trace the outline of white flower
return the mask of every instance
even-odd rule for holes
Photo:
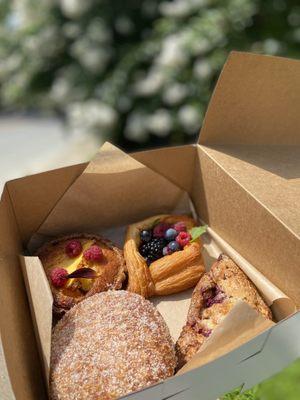
[[[157,93],[160,90],[163,85],[165,79],[164,75],[162,71],[156,68],[151,70],[150,70],[149,74],[144,78],[139,80],[135,83],[133,88],[134,90],[135,94],[142,96],[150,96]]]
[[[26,52],[30,53],[34,56],[39,55],[39,58],[43,57],[47,58],[56,54],[61,48],[64,44],[64,37],[61,37],[58,29],[54,26],[47,26],[41,30],[38,34],[27,36],[22,43]]]
[[[23,59],[21,54],[19,53],[12,53],[9,57],[1,59],[0,62],[0,77],[5,80],[5,76],[10,74],[19,69],[22,63]]]
[[[146,119],[147,119],[145,114],[141,112],[134,112],[132,113],[131,113],[127,120],[125,131],[124,133],[126,138],[133,141],[138,142],[142,142],[148,139],[148,135],[146,124]]]
[[[201,55],[207,52],[213,48],[214,46],[214,44],[207,39],[205,38],[197,38],[197,40],[194,40],[192,44],[192,49],[191,49],[194,55]]]
[[[15,0],[10,2],[10,4],[12,11],[8,16],[8,23],[11,28],[16,30],[26,28],[32,26],[36,21],[36,10],[27,3],[29,2],[22,0]]]
[[[164,67],[179,67],[183,66],[187,63],[188,59],[186,54],[183,48],[182,38],[180,35],[172,34],[163,40],[161,52],[159,54],[156,60],[157,64]]]
[[[213,71],[210,63],[206,60],[197,60],[194,65],[194,73],[196,77],[203,80],[207,79],[211,76]]]
[[[90,71],[94,73],[99,73],[103,72],[106,67],[111,56],[109,49],[102,48],[98,47],[100,48],[87,48],[84,52],[79,58],[80,61],[83,66]]]
[[[159,6],[159,10],[164,16],[182,18],[187,16],[201,8],[208,3],[207,2],[206,0],[175,0],[171,2],[164,2]]]
[[[186,106],[181,107],[178,113],[178,119],[181,124],[187,133],[191,133],[192,134],[199,130],[200,128],[202,117],[200,110],[197,110],[194,106],[190,105],[186,105]]]
[[[157,136],[162,137],[163,137],[167,136],[170,132],[172,128],[172,119],[168,111],[164,109],[158,109],[155,113],[148,117],[147,122],[147,126],[150,132],[151,132]]]
[[[268,54],[278,54],[281,48],[281,43],[275,39],[271,38],[268,38],[270,39],[266,39],[263,43],[263,45],[264,51]]]
[[[13,75],[8,79],[6,81],[2,82],[1,93],[3,103],[10,106],[16,104],[14,103],[18,100],[18,96],[23,93],[26,89],[28,85],[28,78],[29,78],[27,73],[24,69]]]
[[[100,101],[95,99],[91,99],[84,102],[78,102],[70,104],[67,108],[67,116],[73,132],[86,132],[93,133],[95,132],[106,133],[114,127],[116,123],[118,118],[117,114],[113,108],[104,103]]]
[[[82,16],[91,6],[93,2],[92,0],[60,0],[60,5],[63,12],[67,17],[72,18],[77,18]]]
[[[177,83],[175,83],[165,89],[162,95],[163,99],[163,100],[166,104],[171,106],[176,105],[179,103],[187,96],[188,92],[187,86],[183,84]]]
[[[184,17],[188,15],[191,11],[190,5],[188,1],[176,0],[175,1],[169,2],[163,2],[159,7],[159,11],[160,11],[162,15],[169,17]]]
[[[102,19],[98,17],[92,20],[89,24],[87,30],[87,37],[92,41],[94,41],[98,43],[103,43],[107,44],[111,42],[112,38],[112,33],[103,19]]]
[[[79,39],[74,42],[73,43],[70,47],[70,52],[73,57],[77,58],[82,54],[83,54],[87,46],[88,47],[90,45],[90,41],[86,40],[88,39],[84,37],[80,37]]]
[[[95,100],[88,100],[85,105],[86,106],[85,110],[87,113],[87,119],[91,119],[92,123],[102,128],[109,129],[113,127],[117,121],[117,114],[114,109],[102,102]]]
[[[53,83],[51,88],[50,95],[53,100],[58,103],[62,103],[62,104],[68,99],[70,92],[70,84],[68,80],[62,77],[57,77],[59,78],[55,79]]]
[[[76,58],[77,58],[81,65],[90,71],[94,73],[100,73],[104,71],[111,56],[111,53],[109,48],[102,46],[97,46],[89,41],[87,37],[83,37],[74,42],[71,48],[71,54]]]

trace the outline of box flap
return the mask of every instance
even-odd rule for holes
[[[150,215],[165,213],[177,206],[186,194],[184,191],[163,177],[109,143],[106,143],[83,172],[68,189],[56,204],[38,229],[37,234],[46,237],[50,237],[83,230],[87,232],[99,232],[99,229],[106,229],[127,224],[133,221],[137,221]],[[36,242],[36,234],[31,242]]]
[[[208,145],[221,144],[246,144],[291,145],[300,144],[300,135],[298,134],[300,123],[300,61],[278,57],[257,55],[248,53],[232,52],[229,57],[222,71],[209,105],[201,132],[199,143]]]
[[[296,235],[300,238],[300,209],[299,205],[300,193],[300,146],[237,146],[225,146],[201,147],[207,154],[253,196],[267,208],[270,212]]]
[[[26,294],[22,274],[21,274],[18,256],[21,250],[21,243],[13,209],[11,204],[9,194],[5,186],[0,202],[0,269],[1,279],[0,302],[0,335],[8,374],[8,378],[5,377],[5,370],[1,370],[0,373],[5,380],[9,378],[15,398],[20,399],[44,399],[45,392],[40,369],[40,365],[28,304],[26,300]],[[3,399],[4,393],[0,390],[0,398]]]
[[[195,181],[199,184],[194,186],[192,196],[198,215],[221,237],[225,238],[229,244],[268,279],[290,297],[299,309],[300,305],[300,294],[299,283],[300,275],[299,266],[300,252],[298,226],[300,213],[296,211],[299,200],[299,179],[288,179],[268,170],[252,163],[246,164],[237,155],[235,160],[223,152],[204,146],[198,146],[199,164],[195,171]],[[249,157],[256,156],[267,162],[263,157],[264,153],[256,153],[256,146],[243,146],[249,150],[253,150],[253,154],[247,153]],[[294,213],[294,221],[290,213]],[[241,158],[243,153],[238,152]],[[280,169],[281,163],[276,166]],[[276,151],[273,154],[275,158]]]
[[[190,172],[194,170],[194,165],[197,154],[197,145],[182,145],[184,146],[167,147],[159,148],[151,150],[141,151],[135,153],[131,153],[130,156],[165,177],[179,187],[190,193],[193,182],[193,174]]]
[[[23,243],[26,243],[49,213],[53,207],[62,196],[68,188],[78,177],[83,171],[88,164],[84,163],[28,176],[7,182],[7,187],[18,225],[19,230]],[[28,212],[29,208],[29,204],[35,212]]]

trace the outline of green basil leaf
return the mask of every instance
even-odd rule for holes
[[[207,225],[203,225],[205,226],[200,226],[191,228],[189,231],[189,234],[190,232],[192,238],[191,241],[192,242],[196,241],[201,235],[205,233],[207,229]]]

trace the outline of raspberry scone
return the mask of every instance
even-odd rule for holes
[[[202,277],[195,288],[192,297],[186,323],[176,344],[176,349],[178,360],[178,368],[180,368],[198,352],[202,345],[233,307],[237,301],[242,300],[246,302],[258,312],[266,318],[272,320],[272,313],[259,294],[256,288],[238,266],[227,256],[222,253],[216,263],[212,266],[211,270]]]
[[[65,236],[49,242],[44,245],[37,251],[36,255],[40,258],[49,282],[53,296],[53,308],[54,314],[59,315],[63,313],[84,299],[100,292],[106,291],[110,289],[121,289],[125,276],[125,263],[122,251],[111,242],[99,236],[87,234],[76,234]]]
[[[71,309],[58,323],[54,329],[52,340],[50,376],[50,400],[80,400],[115,399],[166,379],[174,374],[176,363],[175,349],[168,328],[161,315],[149,301],[136,294],[121,290],[97,294],[85,300]]]
[[[158,215],[146,219],[137,223],[130,225],[127,230],[124,248],[124,255],[128,271],[128,290],[139,294],[145,297],[150,297],[154,295],[167,295],[183,291],[196,285],[196,284],[205,271],[204,263],[202,255],[202,244],[200,238],[200,234],[205,232],[205,227],[196,227],[196,223],[194,219],[184,215]]]

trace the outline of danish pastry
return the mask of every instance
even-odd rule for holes
[[[54,329],[52,340],[50,376],[50,400],[58,400],[115,399],[165,379],[173,375],[176,364],[175,349],[168,329],[161,315],[149,301],[138,295],[122,290],[97,294],[85,300],[71,309],[58,323]]]
[[[222,254],[216,263],[212,266],[211,270],[202,277],[195,288],[193,293],[186,323],[176,344],[176,349],[178,360],[178,368],[181,368],[185,363],[191,359],[194,354],[198,352],[202,345],[212,332],[230,311],[238,300],[242,300],[246,302],[258,312],[268,319],[272,320],[272,313],[268,306],[266,305],[255,287],[237,265],[227,256]]]
[[[98,236],[86,234],[76,234],[62,237],[47,243],[38,250],[36,254],[40,259],[46,273],[51,289],[53,296],[53,306],[54,314],[60,315],[84,299],[97,293],[105,291],[109,289],[121,289],[125,276],[125,262],[123,256],[122,251],[109,241]]]
[[[127,290],[137,293],[147,298],[156,295],[167,295],[179,292],[195,286],[199,279],[205,271],[202,253],[202,244],[200,238],[193,240],[189,232],[196,224],[194,220],[188,216],[162,215],[158,215],[144,220],[140,222],[130,225],[127,230],[124,251],[124,255],[128,272],[128,285]]]

